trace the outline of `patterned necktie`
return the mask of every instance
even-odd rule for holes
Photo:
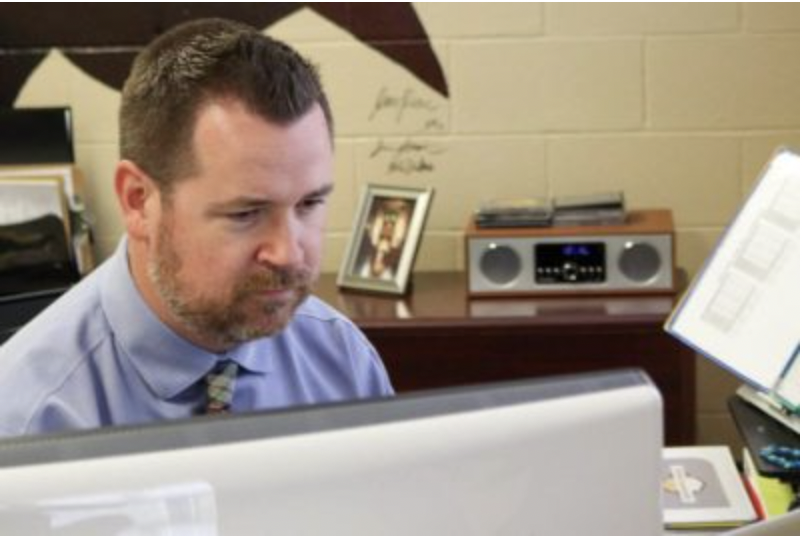
[[[217,414],[229,412],[234,391],[234,386],[238,370],[238,364],[232,361],[228,361],[222,368],[217,367],[206,376],[207,394],[207,402],[205,410],[205,414]]]

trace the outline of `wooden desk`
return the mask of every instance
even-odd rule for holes
[[[621,297],[469,299],[466,294],[466,274],[458,272],[415,273],[413,291],[403,299],[337,290],[334,274],[324,274],[317,287],[317,294],[354,321],[365,333],[381,354],[395,387],[399,392],[622,367],[638,367],[646,371],[662,392],[665,406],[666,440],[668,444],[693,444],[695,439],[695,371],[694,354],[663,332],[662,326],[673,305],[673,297]]]

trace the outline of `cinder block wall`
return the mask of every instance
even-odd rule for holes
[[[416,270],[449,270],[463,267],[462,230],[472,210],[480,201],[495,197],[546,196],[623,189],[630,208],[665,207],[673,210],[677,227],[678,264],[693,276],[777,145],[799,147],[799,3],[447,3],[411,3],[426,33],[403,33],[391,19],[370,23],[373,40],[405,52],[430,43],[444,72],[449,91],[447,97],[426,85],[401,62],[392,61],[368,42],[311,9],[301,9],[267,28],[266,32],[294,44],[319,64],[332,98],[337,124],[336,190],[331,209],[325,270],[336,271],[346,247],[360,189],[364,183],[434,186],[436,193]],[[71,104],[75,112],[78,162],[89,178],[88,204],[96,217],[98,256],[106,257],[123,232],[112,190],[112,171],[117,155],[117,110],[120,94],[75,67],[59,48],[52,48],[16,97],[16,106]],[[738,444],[723,402],[738,384],[734,379],[706,362],[699,362],[698,415],[699,442]],[[355,24],[361,19],[360,6],[347,7]],[[102,49],[78,51],[90,55]]]

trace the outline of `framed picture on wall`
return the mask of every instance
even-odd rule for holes
[[[407,291],[410,276],[433,195],[433,188],[409,188],[368,184],[363,190],[353,226],[352,234],[338,276],[338,287],[401,295]]]

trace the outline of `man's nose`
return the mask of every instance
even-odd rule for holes
[[[257,261],[261,264],[280,267],[301,265],[303,258],[303,250],[301,246],[301,231],[299,223],[290,218],[281,218],[280,221],[274,222],[267,231],[257,253]]]

